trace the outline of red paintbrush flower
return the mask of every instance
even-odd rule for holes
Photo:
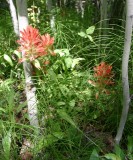
[[[54,40],[53,36],[52,39],[49,34],[44,34],[46,35],[42,35],[41,38],[42,42],[42,46],[47,47],[51,46],[52,44],[53,46]]]
[[[110,85],[115,83],[112,81],[112,77],[114,76],[112,72],[112,66],[108,64],[104,63],[106,62],[101,62],[98,66],[94,67],[94,71],[95,71],[94,75],[97,79],[97,83],[101,85]]]
[[[51,38],[49,34],[48,34],[41,36],[40,37],[38,29],[31,27],[33,26],[28,26],[27,28],[20,32],[21,33],[20,40],[19,40],[16,42],[22,46],[19,47],[19,51],[21,51],[23,56],[21,60],[19,61],[22,62],[26,60],[28,60],[32,61],[41,56],[43,56],[47,54],[48,50],[48,49],[52,44],[53,46],[54,40],[54,38]]]
[[[111,85],[114,84],[114,81],[111,79],[115,76],[114,75],[112,72],[112,66],[104,62],[101,62],[98,66],[94,67],[94,77],[96,77],[96,80],[95,81],[89,80],[88,81],[89,85],[90,83],[91,85],[99,88],[99,93],[98,91],[95,95],[96,99],[98,99],[100,94],[101,93],[110,94],[111,92],[107,89],[106,88],[107,85]]]
[[[101,62],[100,65],[99,65],[95,67],[94,68],[95,73],[95,77],[109,77],[112,73],[111,69],[112,71],[112,66],[109,65],[104,62]]]
[[[53,37],[51,38],[49,34],[44,34],[46,35],[42,35],[40,38],[40,43],[37,49],[37,50],[39,54],[37,55],[41,56],[46,55],[48,51],[49,47],[51,47],[52,46],[54,42],[54,38]]]

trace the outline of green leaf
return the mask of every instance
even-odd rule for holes
[[[75,105],[75,100],[74,99],[69,102],[70,107],[72,107],[72,109]]]
[[[133,137],[129,136],[128,137],[128,147],[127,145],[128,149],[128,153],[130,153],[130,155],[133,151]]]
[[[69,50],[67,49],[62,49],[62,52],[66,53],[65,54],[65,56],[69,56],[70,54]]]
[[[48,75],[49,74],[52,81],[54,81],[58,82],[57,76],[53,70],[51,69],[49,69],[48,71]]]
[[[115,145],[114,151],[117,156],[121,158],[121,160],[122,160],[126,159],[124,158],[125,156],[123,150],[117,145]]]
[[[60,55],[60,57],[67,56],[71,55],[70,54],[69,50],[67,49],[55,49],[54,51],[55,53]]]
[[[62,132],[54,132],[53,135],[54,136],[59,139],[62,139],[64,137],[64,133]]]
[[[87,38],[87,34],[84,32],[79,32],[78,35],[82,37]]]
[[[61,102],[61,101],[57,103],[57,106],[62,106],[66,104],[65,102]]]
[[[92,26],[90,27],[86,30],[87,35],[88,33],[89,35],[94,33],[95,27],[96,26]]]
[[[111,153],[104,155],[105,158],[111,160],[121,160],[121,158],[115,154]]]
[[[73,126],[73,127],[78,128],[74,122],[71,118],[66,112],[66,111],[62,109],[58,109],[57,112],[61,118],[65,120]]]
[[[58,140],[63,138],[64,137],[64,133],[62,132],[54,132],[53,134],[49,134],[45,136],[40,137],[36,147],[37,151],[36,149],[37,152],[44,148],[45,147],[47,147],[58,141]]]
[[[10,155],[11,141],[11,131],[8,131],[7,133],[2,140],[2,143],[5,155],[4,153],[4,155],[6,160],[9,160],[10,159]]]
[[[62,93],[65,97],[68,96],[69,89],[64,85],[60,84],[59,87]]]
[[[81,60],[86,60],[83,58],[75,58],[74,60],[73,58],[72,65],[72,69],[77,65],[78,65]]]
[[[90,160],[99,160],[99,156],[97,151],[94,149],[89,159]]]
[[[92,36],[88,35],[87,36],[92,43],[93,41],[93,40]]]
[[[41,69],[40,63],[36,58],[33,62],[34,66],[38,69]]]
[[[4,54],[4,58],[12,67],[13,65],[13,63],[10,57],[6,54]]]
[[[65,58],[65,62],[67,69],[71,68],[72,64],[72,58],[68,57],[69,58]]]
[[[14,50],[13,54],[14,52],[15,56],[16,54],[19,59],[21,58],[21,53],[19,51],[15,50]]]
[[[1,108],[0,109],[0,113],[4,112],[5,114],[6,110],[2,108]]]

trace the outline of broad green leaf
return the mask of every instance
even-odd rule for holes
[[[71,68],[72,64],[72,58],[68,57],[69,58],[65,58],[65,62],[67,69]]]
[[[95,26],[93,26],[89,27],[86,31],[86,33],[90,35],[91,33],[92,35],[95,29]]]
[[[65,56],[69,56],[70,54],[69,49],[62,49],[62,52],[66,53],[65,54]]]
[[[87,36],[85,32],[79,32],[78,35],[82,37],[87,38]]]
[[[21,58],[21,53],[19,51],[15,50],[14,50],[13,54],[14,52],[15,56],[16,54],[19,59]]]
[[[67,49],[55,49],[54,51],[55,53],[60,55],[60,57],[67,56],[71,55],[70,54],[69,50]]]
[[[2,143],[5,155],[4,153],[4,155],[6,160],[9,160],[10,159],[10,155],[11,141],[11,131],[8,131],[7,133],[2,140]]]
[[[58,139],[62,139],[64,137],[64,133],[62,132],[54,132],[53,135],[54,136],[58,138]]]
[[[111,153],[104,155],[105,158],[109,160],[121,160],[121,158],[115,154]]]
[[[93,42],[93,38],[89,35],[87,35],[87,36],[91,42]]]
[[[61,118],[65,120],[69,123],[76,128],[77,128],[76,124],[74,122],[71,118],[66,112],[66,111],[62,109],[58,109],[57,112]]]
[[[4,54],[4,58],[12,67],[13,65],[13,63],[10,57],[6,54]]]
[[[61,102],[61,101],[57,103],[57,106],[62,106],[66,104],[65,102]]]
[[[94,149],[89,159],[90,160],[99,160],[99,156],[97,151]]]
[[[38,69],[41,69],[40,63],[36,58],[33,62],[34,66]]]
[[[84,60],[84,58],[75,58],[74,60],[73,58],[72,65],[72,69],[78,64],[80,64],[78,63],[82,60]]]

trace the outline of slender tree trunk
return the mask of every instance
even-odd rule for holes
[[[81,18],[84,18],[85,7],[84,2],[85,4],[86,0],[77,0],[75,4],[75,7],[77,11],[77,13],[80,13],[81,14]]]
[[[131,45],[132,32],[133,22],[133,0],[127,0],[127,9],[126,22],[125,35],[125,39],[123,55],[122,62],[122,77],[123,93],[123,107],[120,123],[119,125],[117,134],[115,140],[117,145],[120,141],[122,137],[123,132],[127,118],[128,113],[129,109],[130,97],[129,89],[128,74],[128,67],[129,57]]]
[[[14,31],[17,36],[19,36],[19,28],[18,21],[17,17],[16,10],[13,0],[8,0],[7,2],[9,3],[10,13],[12,18],[13,28],[14,26]]]
[[[26,83],[26,92],[28,108],[29,120],[31,125],[35,127],[39,127],[37,115],[37,101],[35,93],[36,90],[33,84],[32,77],[32,65],[29,63],[25,61],[23,64],[24,71],[25,75]],[[25,0],[16,0],[18,15],[19,27],[19,31],[21,31],[27,27],[28,26],[28,22],[27,5],[27,1]],[[23,55],[22,56],[23,58]]]
[[[55,16],[52,12],[53,7],[53,3],[52,0],[46,0],[46,6],[48,11],[50,15],[50,26],[53,32],[55,33],[56,29],[55,28]]]

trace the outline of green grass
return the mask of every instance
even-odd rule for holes
[[[47,73],[45,74],[40,71],[33,77],[37,91],[36,94],[38,101],[38,114],[40,129],[40,134],[38,135],[34,132],[34,128],[29,125],[28,114],[25,110],[27,106],[25,97],[24,88],[25,85],[22,67],[15,62],[12,68],[3,58],[3,54],[7,53],[10,57],[16,46],[13,31],[10,34],[10,30],[13,30],[9,16],[9,12],[5,11],[6,15],[7,26],[5,26],[5,18],[2,14],[1,28],[0,31],[2,35],[0,38],[1,42],[0,47],[0,60],[2,69],[0,72],[0,140],[0,159],[4,157],[4,159],[20,159],[20,152],[24,138],[32,142],[34,146],[31,150],[33,155],[33,159],[38,160],[42,159],[51,160],[78,160],[88,160],[95,148],[102,159],[102,156],[109,152],[112,152],[111,144],[105,143],[110,140],[112,141],[115,136],[119,122],[121,113],[122,105],[121,69],[121,59],[123,50],[124,36],[124,30],[122,27],[113,25],[109,26],[107,35],[98,36],[99,32],[98,24],[96,24],[96,30],[92,36],[95,43],[90,42],[89,39],[85,39],[79,36],[78,32],[86,29],[90,26],[83,27],[84,25],[81,26],[77,19],[70,19],[70,17],[65,20],[59,19],[56,24],[56,31],[54,49],[68,49],[70,54],[60,58],[59,55],[51,60],[51,64],[47,68]],[[106,88],[110,91],[109,95],[103,93],[100,89],[89,84],[87,80],[95,80],[93,68],[102,61],[104,61],[112,65],[114,74],[114,85]],[[126,153],[127,142],[126,138],[128,135],[132,135],[133,130],[132,125],[133,119],[131,107],[127,123],[124,132],[125,139],[123,139],[122,144],[123,149]],[[84,58],[73,70],[68,63],[68,57],[70,61],[76,58]],[[131,86],[132,88],[132,55],[129,64],[129,71]],[[41,33],[47,32],[52,33],[49,27],[45,28],[41,27]],[[99,98],[96,99],[96,94],[99,93]]]

